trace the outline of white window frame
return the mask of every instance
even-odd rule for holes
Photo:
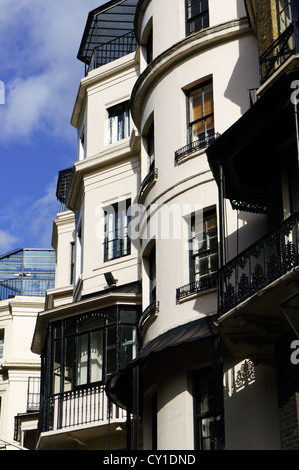
[[[130,136],[130,120],[129,101],[127,100],[114,105],[107,108],[107,116],[105,134],[105,145],[113,144],[122,140]],[[118,110],[120,111],[118,114]]]

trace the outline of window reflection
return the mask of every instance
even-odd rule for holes
[[[123,367],[137,356],[137,311],[133,308],[122,308],[114,307],[107,311],[94,312],[76,317],[59,321],[52,325],[52,393],[57,393],[69,391],[77,387],[81,387],[100,382],[104,382],[116,371],[119,366]]]

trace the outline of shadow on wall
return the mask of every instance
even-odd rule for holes
[[[250,85],[250,89],[256,89],[260,86],[258,51],[257,40],[255,40],[255,48],[252,47],[252,37],[241,37],[239,41],[239,58],[235,66],[227,87],[224,96],[231,101],[239,106],[241,114],[243,114],[248,110],[250,105],[249,94],[249,90],[245,90],[241,79],[243,70],[248,70],[248,63],[252,63],[251,72],[252,77]],[[244,18],[247,14],[244,5],[244,0],[237,0],[237,14],[238,18]],[[249,48],[248,40],[251,43]]]
[[[249,213],[250,212],[239,211],[235,210],[234,212],[236,220],[236,230],[228,235],[226,238],[226,251],[227,257],[226,262],[238,255],[262,237],[268,232],[268,224],[266,215]],[[228,200],[227,204],[231,204]]]

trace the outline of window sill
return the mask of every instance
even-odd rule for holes
[[[109,268],[117,265],[126,263],[134,261],[135,264],[136,258],[136,254],[130,253],[132,254],[121,256],[123,257],[116,258],[106,261],[102,261],[101,264],[94,268],[93,271],[95,273],[99,271],[106,270]]]
[[[212,292],[217,291],[217,275],[211,275],[206,278],[207,284],[205,285],[200,285],[200,281],[195,282],[187,284],[181,287],[176,289],[177,303],[181,303],[187,300],[191,300],[199,296],[209,294]]]
[[[186,296],[179,298],[181,299],[177,299],[177,303],[180,304],[182,304],[188,301],[190,301],[202,296],[217,292],[217,288],[216,287],[213,287],[209,288],[203,289],[184,295]]]
[[[219,133],[216,133],[201,140],[192,142],[183,147],[175,152],[175,163],[178,165],[185,162],[185,161],[198,156],[204,154],[206,150],[220,135]]]

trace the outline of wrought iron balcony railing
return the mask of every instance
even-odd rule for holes
[[[104,425],[110,422],[124,421],[126,418],[126,411],[115,405],[110,403],[105,392],[105,387],[102,385],[95,385],[95,386],[83,389],[75,390],[57,394],[51,396],[48,401],[49,407],[49,419],[45,431],[55,431],[73,426],[79,426],[92,423],[96,423]]]
[[[299,213],[295,213],[287,219],[277,228],[269,233],[226,264],[219,271],[219,307],[220,315],[222,315],[281,277],[299,265],[298,227],[299,221]]]
[[[151,320],[155,318],[159,311],[159,303],[160,302],[157,301],[153,302],[145,309],[141,315],[139,320],[138,327],[140,334],[142,334],[146,326]]]
[[[177,300],[179,301],[194,294],[204,290],[213,288],[217,286],[217,273],[211,273],[211,274],[203,277],[196,281],[194,281],[181,287],[177,288],[176,292]]]
[[[137,40],[134,31],[130,31],[130,32],[111,41],[105,44],[101,44],[95,47],[88,66],[86,66],[86,74],[91,71],[99,67],[131,53],[137,50]]]
[[[181,160],[187,156],[192,154],[199,150],[203,149],[207,147],[215,141],[220,135],[219,133],[215,133],[211,134],[204,137],[189,143],[185,146],[175,152],[175,162],[178,164]]]
[[[156,169],[151,170],[141,183],[138,195],[138,202],[140,203],[142,200],[146,192],[147,192],[151,185],[153,183],[157,180],[158,176],[158,170]]]
[[[264,83],[275,71],[281,65],[294,54],[299,52],[299,19],[291,23],[286,29],[260,57],[260,74],[261,82]]]

